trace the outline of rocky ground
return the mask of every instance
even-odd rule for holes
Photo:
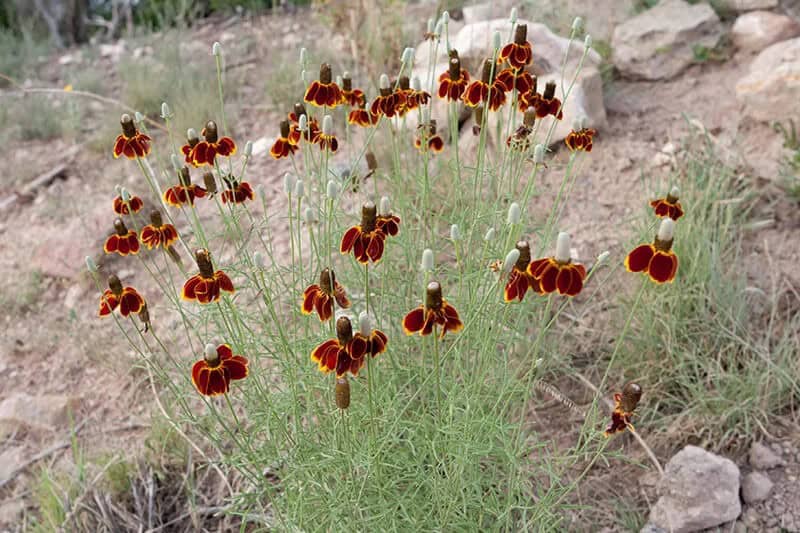
[[[643,192],[639,180],[644,172],[651,176],[654,190],[664,190],[688,132],[703,131],[744,178],[753,182],[760,197],[744,247],[749,282],[755,290],[779,290],[792,310],[797,308],[800,283],[797,210],[785,194],[781,163],[788,154],[771,122],[792,117],[800,122],[800,7],[775,0],[727,0],[714,2],[724,19],[704,1],[691,6],[682,0],[662,0],[657,6],[634,16],[634,0],[568,1],[569,14],[523,9],[520,15],[551,27],[530,25],[529,37],[539,58],[534,68],[542,80],[557,71],[566,41],[555,36],[567,34],[573,14],[583,15],[597,48],[610,50],[610,63],[592,51],[576,87],[575,105],[599,131],[590,164],[581,169],[581,181],[564,213],[568,229],[585,240],[574,242],[579,254],[589,240],[621,254],[622,244],[611,230]],[[96,254],[106,233],[108,204],[115,184],[136,184],[137,176],[110,164],[110,155],[93,153],[78,141],[19,142],[5,148],[12,173],[0,198],[0,278],[9,290],[1,295],[0,384],[0,522],[12,531],[24,526],[40,466],[74,464],[71,437],[96,455],[117,450],[135,454],[150,430],[152,407],[146,379],[131,363],[134,358],[106,325],[95,320],[96,288],[83,270],[83,256]],[[691,445],[670,459],[661,456],[666,476],[647,474],[629,496],[652,504],[647,531],[691,531],[718,527],[738,531],[800,531],[800,454],[796,419],[775,433],[760,430],[749,453],[723,458]],[[260,103],[259,82],[276,66],[253,61],[242,66],[238,134],[256,137],[256,158],[250,171],[267,190],[268,210],[283,210],[282,177],[286,165],[272,161],[266,153],[282,111]],[[187,42],[202,51],[215,39],[234,51],[241,34],[249,36],[249,57],[296,55],[299,28],[307,29],[309,15],[301,11],[242,20],[214,21],[193,28]],[[503,24],[509,6],[490,4],[467,8],[451,27],[464,61],[479,60],[484,44],[469,37]],[[47,76],[27,83],[32,87],[62,87],[70,70],[88,67],[72,51],[52,57]],[[96,59],[93,68],[106,69],[134,50],[116,42]],[[598,203],[610,216],[586,223],[579,206]],[[410,5],[408,21],[425,20],[433,8],[430,4]],[[348,53],[353,47],[346,37],[333,35],[331,45]],[[119,108],[97,104],[97,117],[119,115]],[[544,190],[536,201],[548,206],[557,191]],[[409,21],[409,32],[416,42],[424,28]],[[769,261],[772,276],[763,276],[765,261]],[[587,523],[576,523],[575,528],[593,530]]]

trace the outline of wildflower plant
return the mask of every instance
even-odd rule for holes
[[[413,50],[404,51],[399,72],[382,74],[375,93],[361,80],[325,62],[278,126],[279,136],[269,150],[271,165],[291,165],[279,199],[265,197],[262,174],[250,172],[251,143],[239,154],[242,132],[226,122],[221,47],[213,46],[220,100],[219,114],[187,133],[185,146],[174,148],[166,168],[149,152],[165,140],[140,133],[130,116],[122,116],[122,136],[109,140],[111,153],[139,175],[138,195],[113,201],[114,231],[105,247],[139,275],[151,277],[161,293],[145,298],[113,276],[101,291],[99,315],[111,315],[170,400],[170,423],[202,434],[218,463],[242,476],[237,491],[226,495],[232,513],[271,529],[366,529],[444,529],[564,527],[559,508],[577,484],[536,485],[528,474],[546,437],[534,431],[527,418],[541,373],[560,364],[547,348],[557,341],[564,309],[580,310],[603,289],[604,277],[595,275],[605,261],[617,271],[645,272],[655,282],[682,281],[676,267],[681,234],[674,219],[675,194],[654,208],[664,219],[654,242],[587,267],[576,256],[560,219],[582,164],[591,164],[593,130],[580,123],[557,158],[546,152],[580,71],[564,72],[560,90],[551,82],[539,94],[535,76],[525,70],[536,58],[536,46],[514,14],[510,36],[495,36],[478,73],[468,73],[449,41],[447,12],[428,29],[431,58],[423,81],[410,79]],[[584,427],[569,456],[546,466],[552,480],[565,476],[587,456],[593,466],[607,453],[608,436],[628,427],[646,382],[634,396],[626,384],[612,414],[599,412],[600,399],[620,387],[615,365],[637,307],[647,305],[646,292],[669,290],[643,279],[629,308]],[[560,171],[559,195],[544,217],[531,217],[530,208],[546,166]],[[460,153],[459,137],[473,132],[459,129],[458,106],[479,108],[476,151]],[[497,115],[504,142],[489,144],[488,114]],[[435,54],[440,46],[448,50],[448,71],[434,72]],[[434,99],[447,101],[447,116],[430,117]],[[126,321],[136,314],[147,319],[148,332]],[[195,259],[196,269],[174,259],[182,254]],[[590,240],[579,257],[598,256]],[[303,49],[301,70],[310,72],[309,53]],[[263,475],[265,467],[276,471],[277,481]],[[151,215],[148,225],[139,217],[142,207]],[[615,416],[608,431],[602,422],[606,416]],[[372,512],[391,507],[389,515]]]

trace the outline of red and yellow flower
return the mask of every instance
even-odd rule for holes
[[[511,269],[504,291],[504,298],[505,302],[511,302],[516,299],[521,302],[529,288],[537,293],[541,293],[540,282],[527,270],[531,262],[531,255],[529,245],[527,241],[519,241],[516,245],[516,249],[520,252],[519,257]]]
[[[528,92],[521,95],[519,105],[523,111],[529,107],[533,107],[536,112],[536,117],[540,119],[550,115],[554,116],[558,120],[563,120],[563,114],[561,100],[555,97],[556,84],[553,80],[546,83],[544,94],[540,95],[536,92],[536,85]]]
[[[455,333],[463,329],[463,324],[456,309],[443,298],[440,284],[435,281],[431,281],[426,288],[426,298],[425,303],[406,314],[402,323],[404,332],[409,335],[419,332],[420,335],[425,336],[433,332],[436,325],[441,327],[440,337],[444,337],[448,331]]]
[[[463,100],[469,107],[475,107],[484,102],[491,111],[495,111],[504,105],[506,98],[506,86],[495,77],[493,61],[487,59],[484,63],[481,80],[475,80],[468,86],[463,96]]]
[[[227,177],[223,177],[223,180],[226,184],[226,189],[222,192],[221,197],[223,204],[231,202],[237,204],[245,203],[248,200],[252,201],[255,197],[253,189],[247,181],[238,181],[232,176]]]
[[[684,212],[679,200],[679,190],[677,187],[673,187],[668,195],[664,198],[657,199],[650,202],[651,207],[653,207],[655,215],[661,218],[667,217],[676,221],[683,216]]]
[[[352,80],[347,72],[345,72],[342,79],[342,102],[352,107],[360,107],[366,105],[366,98],[362,90],[358,89],[353,89],[352,84]]]
[[[221,344],[217,346],[207,345],[203,358],[195,363],[192,368],[192,381],[199,393],[208,396],[213,396],[225,394],[229,391],[230,382],[243,379],[249,375],[248,359],[240,355],[234,355],[231,347],[227,344]]]
[[[570,239],[568,234],[561,232],[558,236],[555,256],[534,260],[528,267],[528,272],[539,282],[542,294],[549,294],[556,291],[561,295],[574,296],[582,291],[584,281],[586,277],[586,270],[583,264],[571,262],[570,253]]]
[[[566,137],[564,142],[571,151],[582,151],[591,152],[593,145],[593,136],[597,133],[595,129],[587,128],[581,128],[576,131],[574,128]]]
[[[524,112],[523,123],[507,138],[506,145],[512,150],[522,152],[526,152],[530,146],[531,142],[530,135],[532,132],[535,121],[535,110],[529,109]]]
[[[164,223],[160,212],[154,209],[150,215],[150,219],[151,223],[143,227],[140,235],[141,241],[149,250],[160,246],[167,250],[178,238],[178,234],[174,225],[168,223]]]
[[[330,115],[324,115],[323,122],[322,131],[319,135],[318,143],[319,143],[320,150],[330,150],[331,153],[338,151],[338,141],[336,137],[333,133],[332,118]]]
[[[628,254],[625,260],[625,267],[630,272],[642,272],[647,274],[654,283],[661,284],[667,282],[673,282],[678,268],[678,258],[672,249],[674,230],[674,221],[668,217],[662,220],[657,235],[652,244],[643,244],[637,247]]]
[[[609,437],[619,432],[623,432],[627,429],[634,429],[631,423],[634,412],[642,396],[642,388],[636,383],[630,382],[625,385],[621,393],[614,393],[615,406],[611,414],[611,420],[604,432],[605,437]]]
[[[297,145],[297,141],[299,141],[300,134],[298,129],[296,141],[294,142],[290,141],[291,126],[288,120],[285,120],[280,123],[280,136],[274,143],[270,150],[270,155],[275,159],[280,159],[294,154],[298,148]]]
[[[102,317],[110,315],[115,309],[119,308],[119,312],[123,317],[127,317],[131,314],[137,314],[141,312],[145,306],[144,300],[134,287],[127,286],[123,287],[119,278],[115,275],[111,275],[108,279],[109,289],[105,290],[100,299],[98,316]]]
[[[470,80],[469,72],[461,67],[460,60],[456,50],[452,49],[450,52],[449,70],[441,74],[438,79],[439,82],[438,93],[439,98],[451,101],[460,101],[466,90]]]
[[[326,267],[320,272],[319,284],[311,284],[304,292],[301,308],[302,313],[308,315],[316,311],[319,317],[320,321],[326,321],[333,316],[334,304],[334,299],[341,309],[346,309],[350,307],[350,302],[347,297],[345,290],[336,280],[334,272]]]
[[[388,118],[392,118],[402,109],[405,104],[405,93],[401,91],[393,91],[387,75],[383,74],[380,79],[379,95],[373,101],[370,107],[370,111],[373,115],[380,116],[384,116]]]
[[[507,92],[514,90],[520,95],[526,94],[536,87],[536,80],[528,71],[524,70],[518,71],[510,68],[506,68],[497,75],[497,80],[505,86]]]
[[[306,102],[319,107],[324,107],[333,108],[344,102],[342,92],[338,85],[332,81],[331,65],[324,63],[320,66],[320,72],[319,79],[312,82],[305,93],[304,100]]]
[[[440,135],[437,134],[436,120],[432,119],[426,124],[420,124],[417,129],[418,133],[415,139],[414,144],[418,151],[422,153],[430,151],[434,153],[439,153],[443,151],[444,147],[444,142]]]
[[[196,130],[193,128],[189,128],[187,131],[187,143],[181,147],[181,151],[184,156],[185,163],[189,164],[193,164],[190,154],[193,148],[198,144],[200,140]]]
[[[379,116],[370,112],[364,104],[360,104],[358,108],[351,110],[348,116],[348,123],[352,125],[356,125],[364,127],[368,127],[376,124],[379,120]]]
[[[150,151],[150,145],[151,139],[149,136],[139,132],[135,126],[132,118],[127,114],[122,114],[120,121],[122,128],[122,134],[117,137],[114,145],[113,152],[114,158],[118,158],[122,155],[129,159],[134,159],[147,156]]]
[[[137,233],[133,230],[128,230],[122,219],[118,218],[114,222],[115,233],[108,237],[104,245],[104,250],[106,254],[117,253],[121,256],[126,256],[130,254],[138,254],[140,247]]]
[[[430,99],[430,94],[420,88],[410,86],[410,82],[408,76],[401,76],[398,81],[397,93],[401,93],[403,102],[399,107],[397,111],[399,116],[403,116],[407,112],[418,108],[422,105],[426,105]],[[415,79],[415,84],[419,83],[419,79]]]
[[[370,350],[369,340],[360,335],[353,335],[353,328],[349,318],[342,316],[336,322],[337,337],[326,341],[317,346],[311,353],[311,359],[318,364],[318,369],[325,374],[335,370],[337,378],[344,376],[348,371],[356,377],[365,361],[364,357]]]
[[[376,221],[376,227],[384,233],[385,235],[395,237],[399,232],[399,228],[401,221],[400,217],[391,213],[387,210],[378,215]]]
[[[179,184],[168,189],[163,194],[163,198],[165,203],[174,207],[180,207],[186,204],[194,205],[195,198],[201,198],[205,196],[207,191],[202,187],[192,183],[188,167],[183,166],[178,173]]]
[[[345,255],[352,252],[356,260],[363,264],[370,262],[377,263],[383,255],[386,235],[377,225],[377,210],[374,202],[366,202],[362,207],[361,223],[348,229],[345,233],[340,244],[340,252]]]
[[[514,70],[520,70],[531,63],[532,59],[532,50],[530,42],[527,41],[527,25],[521,24],[516,27],[513,42],[508,44],[502,48],[499,54],[497,62],[501,64],[506,60]]]
[[[143,208],[143,202],[141,198],[137,196],[130,196],[127,202],[123,200],[122,195],[117,195],[113,201],[113,209],[116,214],[121,215],[128,215],[132,213],[137,213]]]
[[[205,138],[192,147],[187,157],[195,167],[205,165],[214,166],[217,155],[218,156],[230,157],[236,153],[236,145],[232,138],[225,136],[219,139],[217,125],[214,121],[208,121],[200,134]]]
[[[303,104],[297,101],[294,106],[294,110],[287,115],[290,123],[290,133],[288,139],[291,144],[298,145],[301,138],[307,142],[314,144],[318,142],[321,131],[319,124],[316,118],[310,118],[307,113]],[[300,130],[300,120],[305,115],[306,129],[303,131]]]
[[[231,293],[235,292],[233,284],[231,280],[226,273],[221,270],[214,270],[208,250],[204,249],[198,249],[195,254],[198,267],[199,273],[189,278],[185,283],[182,290],[182,299],[190,301],[196,301],[202,304],[206,304],[218,301],[220,297],[220,291],[225,291]]]

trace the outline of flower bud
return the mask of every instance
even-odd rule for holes
[[[415,91],[421,91],[422,89],[420,78],[416,76],[412,78],[411,84],[411,88]]]
[[[493,48],[496,50],[500,49],[502,45],[502,37],[499,31],[495,31],[493,34]]]
[[[301,80],[303,84],[304,85],[308,85],[308,75],[306,70],[304,68],[301,72]]]
[[[390,215],[390,200],[388,196],[383,196],[379,203],[379,215]]]
[[[304,211],[304,219],[306,223],[310,224],[316,222],[317,220],[316,214],[313,208],[309,206],[307,206]]]
[[[123,202],[129,202],[131,198],[129,191],[126,188],[122,187],[120,189],[120,195]]]
[[[390,81],[388,75],[384,73],[385,74],[381,74],[379,81],[379,88],[382,89],[390,89]]]
[[[448,11],[443,11],[441,15],[441,19],[440,19],[443,25],[446,26],[449,24],[450,16]]]
[[[182,158],[175,154],[172,154],[170,159],[171,159],[172,164],[175,171],[179,171],[183,168],[184,164],[184,162]]]
[[[115,191],[117,194],[117,195],[121,195],[121,191],[122,187],[118,184],[117,183],[114,187]]]
[[[487,230],[484,236],[484,241],[487,242],[491,242],[495,237],[495,229],[492,227]]]
[[[134,119],[135,123],[141,125],[145,119],[144,115],[137,111],[134,114]]]
[[[461,235],[459,226],[456,224],[452,224],[450,228],[450,236],[451,240],[456,241],[460,240],[461,239]]]
[[[537,144],[534,148],[534,154],[533,159],[535,164],[540,164],[544,162],[545,148],[543,144]]]
[[[304,114],[299,116],[298,123],[298,127],[301,132],[305,132],[308,131],[308,122],[307,115]]]
[[[583,27],[584,22],[582,18],[583,17],[578,16],[576,17],[575,17],[572,23],[572,31],[576,33],[581,31]]]
[[[335,392],[335,400],[337,407],[343,410],[348,409],[350,405],[350,389],[349,382],[346,376],[341,377],[336,379]]]
[[[338,197],[340,190],[339,184],[332,180],[328,180],[326,194],[329,199],[334,200]]]
[[[402,56],[401,57],[401,62],[406,64],[410,64],[413,60],[414,56],[414,48],[412,47],[406,47],[403,52]]]
[[[503,274],[508,274],[519,259],[521,253],[519,249],[515,248],[508,252],[505,258],[502,269]]]
[[[433,18],[429,18],[427,21],[427,33],[432,34],[434,31],[436,22]]]
[[[97,265],[91,256],[86,256],[85,259],[86,266],[88,271],[93,274],[98,272],[98,270],[99,270]]]
[[[367,166],[370,171],[374,171],[378,169],[378,164],[377,159],[374,153],[370,151],[365,153],[365,158]]]
[[[624,412],[631,413],[635,410],[641,398],[643,392],[641,386],[634,382],[630,382],[623,386],[620,403],[620,406]]]
[[[222,55],[222,49],[221,44],[217,41],[213,43],[212,48],[212,52],[213,56],[218,57]]]
[[[304,67],[308,60],[308,54],[307,49],[304,47],[300,49],[300,64]]]
[[[258,269],[264,269],[265,265],[265,261],[264,257],[262,253],[258,251],[256,251],[253,255],[253,261],[255,265]]]
[[[557,237],[555,260],[560,263],[568,263],[571,258],[571,242],[570,235],[565,232],[560,232]]]
[[[266,190],[263,184],[257,184],[254,191],[257,198],[259,198],[263,200],[267,200],[266,194]]]
[[[338,75],[336,78],[335,82],[337,86],[342,87],[343,85],[343,80],[342,76]]]
[[[436,23],[433,34],[434,34],[434,37],[439,38],[441,35],[443,31],[444,27],[444,23],[440,20]]]
[[[610,256],[610,252],[608,251],[603,251],[603,252],[599,254],[596,260],[595,268],[600,266],[606,262]]]
[[[591,35],[587,34],[584,39],[584,47],[587,49],[591,48],[593,44],[593,40]]]
[[[513,225],[519,223],[521,218],[521,210],[519,205],[514,201],[509,207],[507,218],[507,223]]]
[[[333,129],[333,120],[331,115],[325,115],[323,118],[322,129],[322,133],[327,136],[332,135]]]
[[[369,315],[366,311],[362,311],[359,315],[359,330],[362,335],[366,337],[370,336],[372,330],[372,326],[371,319]]]
[[[284,175],[284,190],[287,195],[292,194],[295,188],[296,180],[293,174],[287,171]]]
[[[434,256],[432,250],[425,248],[422,254],[421,270],[424,272],[432,272],[434,269]]]
[[[671,242],[674,236],[675,222],[670,218],[664,218],[661,222],[657,234],[657,239],[664,242]]]
[[[516,7],[512,7],[510,13],[509,21],[511,24],[515,24],[517,22],[518,18],[518,14],[517,9]]]
[[[167,102],[162,102],[161,107],[161,117],[166,120],[171,118],[172,117],[172,113],[170,108]]]
[[[304,184],[302,179],[299,179],[295,182],[294,193],[297,198],[302,198],[304,195]]]
[[[247,141],[244,148],[244,154],[246,158],[248,158],[252,156],[253,149],[253,145],[252,141]]]

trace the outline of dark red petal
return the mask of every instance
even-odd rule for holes
[[[560,270],[553,263],[548,263],[542,272],[541,276],[539,279],[543,292],[547,294],[554,292],[557,288],[557,278]]]
[[[419,331],[422,329],[425,321],[425,312],[423,306],[419,306],[408,313],[403,320],[403,329],[406,334],[410,335]]]
[[[653,256],[649,263],[648,272],[652,280],[658,283],[664,283],[673,280],[677,269],[677,257],[672,253],[666,253],[658,250]]]
[[[228,392],[229,388],[229,378],[222,367],[209,371],[208,390],[208,395],[220,395]]]
[[[557,268],[556,286],[558,290],[559,294],[563,295],[567,293],[572,285],[573,274],[572,270],[568,265],[564,265]]]
[[[655,252],[653,245],[649,244],[643,244],[631,251],[626,258],[624,263],[627,270],[631,272],[641,272],[646,270]]]
[[[204,360],[199,360],[192,366],[192,382],[200,393],[204,395],[209,395],[209,372],[207,364]]]
[[[319,285],[311,285],[304,291],[303,300],[301,304],[301,312],[306,315],[311,314],[315,306],[315,302],[319,289]]]
[[[342,254],[346,254],[350,252],[358,238],[361,234],[361,230],[360,226],[354,226],[349,229],[344,235],[342,239],[340,247],[340,251]]]
[[[238,355],[224,361],[224,366],[229,372],[229,376],[230,380],[239,380],[248,376],[248,362],[247,358]]]

